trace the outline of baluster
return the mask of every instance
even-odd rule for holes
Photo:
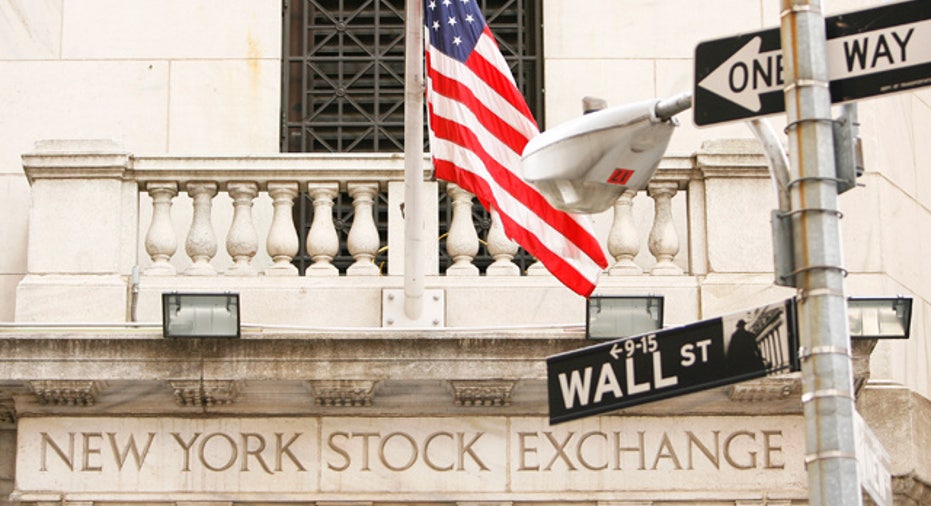
[[[486,237],[487,247],[490,255],[494,258],[494,262],[486,268],[486,275],[491,276],[520,276],[520,268],[512,260],[517,253],[519,248],[518,244],[506,236],[500,217],[497,211],[493,210],[491,212],[492,222]]]
[[[258,184],[251,182],[231,182],[228,186],[228,193],[234,203],[234,213],[226,241],[226,248],[234,263],[227,271],[226,275],[245,276],[253,276],[258,274],[250,264],[258,249],[258,236],[252,220],[252,213],[253,201],[258,194]]]
[[[212,199],[217,193],[217,184],[212,182],[194,182],[187,184],[187,191],[193,200],[193,216],[191,226],[185,244],[185,250],[193,263],[184,273],[188,275],[202,276],[209,275],[215,275],[216,271],[210,262],[217,252],[217,241],[211,221]]]
[[[616,262],[609,270],[610,275],[631,275],[642,274],[642,269],[633,261],[640,249],[640,244],[633,216],[633,200],[638,192],[631,190],[626,190],[614,204],[614,220],[611,227],[608,239],[608,248],[611,255],[615,258]]]
[[[266,245],[269,256],[273,259],[273,264],[265,269],[265,275],[270,276],[296,276],[298,272],[297,268],[291,263],[299,248],[299,240],[294,223],[292,211],[295,197],[298,195],[299,187],[297,183],[284,182],[286,183],[268,182],[268,192],[273,201],[273,216],[268,235]]]
[[[373,215],[375,197],[378,191],[378,183],[347,183],[348,194],[353,198],[354,218],[347,239],[347,247],[355,261],[347,270],[347,275],[379,275],[380,271],[374,262],[380,243],[377,227]]]
[[[472,203],[473,195],[457,185],[451,183],[447,184],[447,192],[452,200],[452,218],[446,240],[447,253],[454,263],[447,268],[446,275],[451,276],[460,276],[479,275],[479,270],[472,262],[479,250],[479,240],[472,217]]]
[[[306,272],[307,276],[339,276],[338,269],[331,263],[339,250],[339,239],[335,227],[332,214],[335,199],[339,192],[338,183],[308,183],[308,192],[313,200],[314,214],[311,226],[306,241],[306,249],[313,262]]]
[[[672,218],[671,199],[676,194],[677,186],[675,182],[658,182],[648,184],[648,195],[655,200],[655,212],[654,221],[649,238],[649,250],[658,261],[651,271],[653,275],[676,275],[684,273],[681,268],[674,264],[673,260],[679,249],[679,242]]]
[[[151,182],[146,184],[146,189],[152,199],[153,213],[151,222],[145,238],[145,248],[152,261],[152,265],[145,270],[146,275],[176,275],[176,269],[170,264],[170,260],[177,250],[177,239],[172,225],[170,211],[173,199],[178,193],[178,185],[174,182]]]

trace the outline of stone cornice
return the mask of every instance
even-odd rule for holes
[[[216,378],[304,380],[351,380],[366,378],[408,377],[414,379],[432,379],[500,377],[502,370],[516,378],[545,379],[544,357],[589,345],[581,336],[562,331],[561,338],[528,338],[448,336],[444,338],[386,336],[375,338],[328,334],[302,339],[276,338],[226,340],[218,339],[56,339],[0,339],[0,378],[17,378],[21,380],[44,380],[42,371],[52,367],[60,377],[135,380],[157,380],[165,378]],[[412,367],[429,362],[431,367]]]
[[[448,382],[454,394],[454,403],[459,406],[506,406],[511,404],[511,395],[516,384],[516,380],[496,380],[449,380]]]
[[[801,394],[801,377],[797,375],[773,377],[767,377],[735,384],[728,387],[727,392],[730,399],[737,402],[766,402],[784,399]]]
[[[371,406],[374,401],[376,388],[379,382],[371,380],[313,380],[304,382],[314,397],[315,404],[321,406],[333,406],[350,407]]]
[[[770,178],[767,162],[760,148],[759,142],[753,139],[731,139],[727,140],[706,141],[696,155],[695,167],[702,172],[705,178]]]
[[[15,424],[16,422],[16,411],[14,402],[10,397],[0,394],[0,426]]]
[[[31,184],[37,179],[123,179],[130,164],[130,156],[118,142],[103,140],[47,140],[37,142],[34,152],[22,154],[24,171]]]
[[[265,190],[268,182],[292,182],[305,183],[311,181],[319,182],[338,181],[344,189],[348,182],[368,182],[377,183],[383,187],[388,181],[404,181],[404,160],[401,154],[281,154],[277,155],[215,155],[193,156],[161,155],[139,155],[132,158],[129,173],[140,183],[159,181],[175,181],[181,186],[190,181],[209,180],[217,183],[223,188],[231,181],[263,181],[260,189]],[[424,177],[430,179],[432,168],[429,157],[424,156]]]
[[[174,395],[177,405],[185,407],[208,407],[232,404],[236,399],[242,387],[242,382],[235,380],[169,380],[168,383]]]
[[[38,398],[40,403],[61,406],[89,406],[95,404],[98,395],[107,387],[106,381],[82,380],[36,380],[29,382],[29,386]]]

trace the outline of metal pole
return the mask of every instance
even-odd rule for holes
[[[857,506],[863,504],[857,470],[854,437],[855,408],[846,302],[837,206],[837,192],[824,18],[820,0],[781,0],[781,36],[785,81],[785,97],[792,179],[789,183],[798,294],[798,322],[802,351],[802,399],[805,418],[809,501],[812,506]]]
[[[404,293],[404,312],[408,319],[417,320],[421,315],[423,307],[424,279],[424,242],[425,224],[423,210],[423,93],[424,89],[423,50],[423,0],[406,0],[405,55],[405,129],[404,133],[405,155],[404,175],[405,179],[404,216],[405,234]]]

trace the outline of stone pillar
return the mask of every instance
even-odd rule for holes
[[[626,190],[614,204],[614,219],[608,236],[608,250],[616,262],[609,270],[609,275],[635,275],[642,274],[642,269],[633,261],[641,249],[638,234],[633,217],[633,200],[637,193],[636,191]]]
[[[675,264],[673,260],[679,250],[679,239],[673,221],[671,200],[677,191],[677,184],[673,182],[658,182],[648,184],[648,195],[655,200],[655,212],[654,221],[649,238],[649,249],[658,262],[650,272],[655,275],[678,275],[683,273],[682,269]]]
[[[269,276],[296,276],[298,272],[297,268],[291,263],[299,248],[299,241],[294,222],[292,211],[294,200],[298,193],[298,183],[281,183],[269,182],[268,187],[268,192],[273,201],[273,216],[267,239],[267,252],[273,261],[273,265],[265,269],[265,274]]]
[[[254,200],[258,194],[258,185],[253,182],[231,182],[228,186],[228,192],[234,203],[234,214],[227,237],[226,244],[227,251],[235,263],[227,270],[226,274],[237,276],[254,276],[258,274],[250,263],[258,250],[258,236],[252,218],[252,208]]]
[[[217,184],[212,182],[192,182],[187,184],[187,191],[193,201],[193,217],[189,232],[186,239],[185,251],[194,263],[183,273],[187,275],[204,276],[216,275],[216,269],[209,263],[215,255],[217,250],[217,241],[212,222],[212,199],[217,193]]]
[[[145,240],[145,248],[152,261],[152,265],[145,270],[146,275],[162,275],[166,276],[175,275],[177,270],[169,263],[177,249],[177,240],[171,219],[170,211],[174,197],[178,195],[178,185],[174,182],[151,182],[146,185],[146,189],[151,197],[153,208],[152,219]]]
[[[305,271],[307,276],[339,276],[338,270],[332,262],[339,250],[339,238],[336,231],[333,219],[332,210],[339,190],[338,183],[308,183],[308,192],[313,201],[314,209],[314,214],[311,226],[306,239],[306,250],[314,263]]]
[[[31,186],[26,275],[17,287],[15,320],[21,322],[111,322],[126,321],[128,313],[128,277],[135,259],[138,240],[138,189],[134,182],[124,180],[130,161],[129,156],[117,142],[105,140],[53,140],[36,142],[34,152],[22,155],[24,170]]]
[[[348,194],[353,198],[354,214],[353,221],[347,239],[347,247],[355,261],[347,270],[347,275],[369,275],[376,276],[380,274],[379,268],[375,265],[374,260],[380,245],[380,240],[373,214],[375,198],[378,191],[378,182],[369,183],[347,183]]]
[[[452,203],[452,217],[446,239],[447,253],[454,263],[448,267],[446,272],[448,276],[477,276],[479,272],[473,261],[479,250],[479,240],[472,217],[472,204],[473,194],[450,182],[446,188]]]
[[[494,261],[486,270],[486,275],[491,276],[520,276],[520,267],[512,261],[519,251],[519,247],[517,243],[506,236],[499,214],[495,211],[491,211],[491,225],[487,234],[486,241],[488,250]]]

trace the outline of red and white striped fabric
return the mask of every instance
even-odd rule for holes
[[[571,214],[553,208],[538,191],[521,178],[520,156],[525,145],[539,130],[483,17],[475,0],[426,0],[425,31],[429,42],[426,53],[427,83],[431,150],[436,177],[455,183],[474,194],[486,209],[497,210],[506,234],[536,258],[566,286],[582,296],[588,297],[594,289],[599,275],[608,265],[603,250],[595,237],[588,216]]]

